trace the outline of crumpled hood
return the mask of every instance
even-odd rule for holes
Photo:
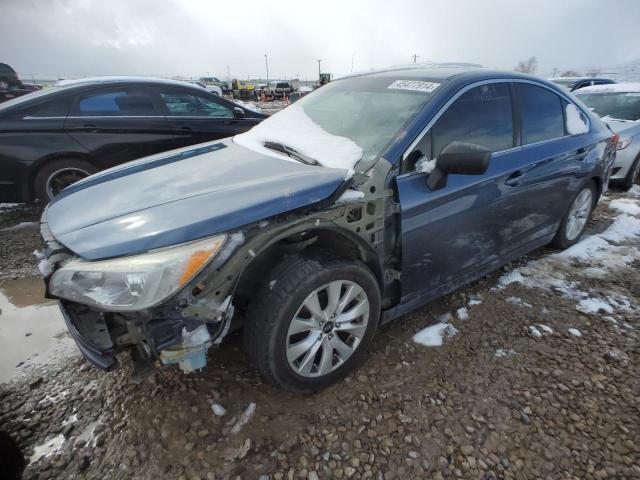
[[[46,216],[49,228],[56,240],[83,258],[94,260],[133,254],[234,230],[244,225],[326,199],[345,182],[346,171],[308,165],[262,154],[237,145],[229,139],[156,155],[99,173],[67,188],[49,205]]]

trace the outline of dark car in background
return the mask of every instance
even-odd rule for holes
[[[585,87],[597,85],[604,85],[617,83],[614,80],[606,78],[592,77],[558,77],[549,79],[550,81],[571,92]]]
[[[14,69],[5,63],[0,63],[0,103],[12,99],[42,88],[36,85],[26,85],[22,83]]]
[[[615,157],[618,139],[599,118],[559,86],[527,75],[448,65],[387,70],[348,77],[331,82],[275,114],[246,133],[198,147],[144,159],[96,175],[71,186],[49,204],[42,217],[41,230],[46,243],[47,295],[58,300],[70,331],[84,355],[101,369],[115,368],[117,351],[132,349],[140,359],[178,365],[187,372],[206,366],[207,350],[223,341],[233,319],[242,325],[246,352],[265,378],[283,388],[301,392],[318,390],[343,377],[359,362],[378,326],[401,316],[549,242],[564,249],[578,242],[601,193],[605,191]]]
[[[231,136],[246,131],[261,121],[265,116],[228,101],[189,83],[157,79],[121,77],[105,77],[61,82],[55,87],[35,92],[0,104],[0,202],[18,202],[39,199],[44,204],[73,182],[104,169],[156,153]]]

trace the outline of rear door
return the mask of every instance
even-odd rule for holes
[[[258,122],[257,119],[239,116],[234,111],[234,107],[228,102],[224,102],[212,94],[205,92],[200,93],[191,89],[182,89],[174,87],[158,87],[157,91],[168,121],[174,130],[176,141],[182,145],[188,145],[210,141],[231,136],[246,131]]]
[[[90,151],[95,160],[103,167],[114,165],[174,148],[170,125],[163,115],[147,87],[139,86],[117,86],[108,88],[101,88],[80,94],[75,101],[70,114],[65,121],[65,129],[73,138]]]

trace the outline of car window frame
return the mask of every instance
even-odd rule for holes
[[[518,137],[514,147],[492,153],[492,156],[497,155],[502,155],[520,149],[529,148],[552,141],[573,136],[566,134],[566,118],[565,119],[565,136],[540,141],[534,143],[522,144],[522,131],[521,112],[519,103],[519,99],[514,99],[512,95],[516,94],[515,84],[518,83],[530,84],[544,88],[559,96],[561,99],[574,105],[587,117],[588,127],[587,133],[591,131],[591,120],[588,113],[580,105],[573,101],[568,95],[561,91],[561,87],[557,86],[558,90],[546,84],[532,80],[520,78],[510,78],[498,77],[493,79],[477,81],[467,85],[456,91],[434,115],[430,119],[420,132],[404,151],[400,158],[401,172],[398,176],[403,177],[410,175],[418,174],[423,175],[423,173],[412,170],[404,172],[402,166],[410,154],[420,142],[424,136],[451,105],[461,96],[470,89],[487,84],[502,83],[511,83],[512,101],[512,106],[514,106],[517,114],[514,118],[514,130],[517,122]],[[563,107],[563,116],[566,117],[566,114]]]
[[[554,91],[550,89],[551,93],[556,95],[558,98],[560,106],[560,111],[562,118],[563,135],[562,136],[541,140],[534,142],[526,143],[526,136],[524,130],[522,99],[514,85],[514,91],[515,91],[520,123],[520,144],[522,147],[526,147],[530,145],[542,143],[559,139],[569,136],[567,126],[567,120],[566,107],[568,104],[568,100],[559,95]],[[532,85],[538,87],[542,87],[539,85]],[[577,107],[574,102],[570,102],[573,104]]]
[[[153,92],[160,106],[164,116],[168,119],[206,119],[210,121],[222,120],[226,120],[226,121],[235,119],[234,106],[225,103],[220,101],[220,97],[205,90],[201,91],[190,88],[184,88],[177,86],[156,86]],[[173,115],[167,106],[166,103],[162,97],[162,93],[166,93],[171,94],[172,92],[179,94],[183,94],[203,97],[208,101],[215,103],[229,110],[233,116],[229,117],[212,117],[200,115]]]
[[[127,118],[161,118],[164,116],[156,100],[152,90],[147,85],[138,85],[123,84],[117,85],[102,86],[95,89],[88,89],[78,93],[73,100],[67,119],[100,118],[122,119]],[[153,105],[157,113],[156,115],[77,115],[80,101],[88,96],[93,95],[106,93],[124,90],[141,90],[147,94]]]

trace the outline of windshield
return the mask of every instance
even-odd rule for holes
[[[577,95],[580,100],[601,117],[609,116],[616,119],[631,120],[640,120],[640,92],[619,92],[617,93],[599,93],[579,94]]]
[[[365,162],[365,167],[377,158],[406,122],[414,116],[427,101],[438,84],[420,81],[402,81],[402,79],[373,77],[364,76],[344,79],[326,85],[305,96],[295,103],[261,123],[248,132],[235,137],[235,143],[273,155],[273,151],[264,149],[264,142],[276,142],[288,146],[328,167],[352,169],[359,160]]]

